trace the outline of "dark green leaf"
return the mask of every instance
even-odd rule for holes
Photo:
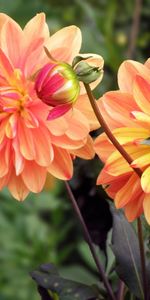
[[[54,294],[54,298],[59,298],[59,300],[76,300],[80,299],[84,300],[91,299],[95,299],[99,296],[96,290],[91,287],[93,286],[90,286],[83,284],[70,280],[62,278],[56,271],[55,267],[51,264],[44,266],[40,267],[38,271],[33,271],[31,274],[32,277],[36,282],[38,286],[42,287],[48,291],[48,292],[52,299]]]
[[[125,218],[122,212],[123,211],[117,211],[113,208],[111,208],[113,215],[113,222],[112,245],[112,249],[116,258],[116,261],[117,265],[116,270],[118,274],[122,281],[126,282],[125,283],[131,291],[135,296],[141,299],[143,299],[143,295],[141,275],[140,259],[139,246],[137,237],[135,232],[132,226]]]

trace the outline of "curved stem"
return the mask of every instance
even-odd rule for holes
[[[142,0],[135,0],[134,7],[133,19],[131,27],[130,35],[129,40],[129,47],[127,51],[127,58],[128,58],[132,59],[134,56],[136,46],[137,38],[139,32],[140,26],[140,18],[142,10]]]
[[[67,181],[65,183],[66,189],[68,193],[68,195],[78,219],[82,227],[84,235],[90,249],[94,260],[98,270],[101,278],[104,284],[109,296],[111,300],[116,300],[116,298],[111,287],[109,282],[106,276],[102,266],[98,258],[91,238],[88,230],[81,213],[76,201],[69,185]]]
[[[124,300],[125,289],[125,285],[123,281],[120,282],[120,283],[118,295],[118,300]]]
[[[144,245],[143,238],[142,225],[140,217],[139,219],[138,217],[137,222],[138,235],[139,245],[141,257],[141,263],[142,269],[141,267],[143,282],[144,292],[145,300],[149,299],[148,298],[147,289],[147,284],[146,267],[145,256]]]
[[[86,91],[90,101],[91,105],[96,116],[101,126],[104,130],[109,139],[115,147],[120,153],[123,157],[128,163],[131,167],[132,167],[131,164],[133,161],[133,160],[130,156],[117,140],[113,134],[112,133],[104,119],[94,98],[89,85],[88,84],[84,84]],[[139,168],[131,168],[135,171],[140,178],[142,174],[142,172]]]
[[[133,161],[132,157],[131,157],[117,140],[113,134],[112,133],[104,119],[94,98],[89,85],[88,84],[84,84],[88,97],[94,112],[101,126],[109,139],[122,156],[127,162],[136,174],[137,174],[140,178],[142,174],[142,170],[139,168],[134,168],[130,165]],[[146,266],[145,260],[144,243],[142,233],[141,218],[140,220],[140,216],[137,220],[138,236],[140,252],[141,265],[143,284],[144,296],[144,300],[147,300],[147,285]]]

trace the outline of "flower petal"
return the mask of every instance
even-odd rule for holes
[[[70,63],[71,63],[73,59],[79,52],[81,45],[81,33],[79,28],[75,26],[69,26],[60,30],[51,36],[47,44],[46,45],[48,49],[51,54],[56,60],[63,61]]]
[[[45,166],[46,167],[50,164],[53,159],[54,156],[52,144],[51,143],[50,134],[47,128],[46,128],[41,124],[40,123],[40,128],[33,131],[33,139],[35,147],[36,158],[35,159],[37,163],[41,166]]]
[[[145,193],[150,193],[150,165],[143,173],[141,179],[141,183],[142,189],[143,189]]]
[[[123,207],[131,201],[137,200],[141,194],[142,192],[140,181],[140,179],[137,175],[133,173],[129,178],[129,179],[125,185],[118,191],[115,197],[115,204],[117,208],[121,208]]]
[[[1,31],[3,26],[7,21],[11,19],[7,14],[1,13],[0,14],[0,31]]]
[[[40,37],[44,38],[45,39],[49,38],[49,29],[47,24],[46,23],[45,18],[45,14],[43,13],[39,13],[28,22],[24,28],[23,32],[26,37],[26,42],[29,48],[32,44],[32,49],[34,48],[33,46],[33,42]]]
[[[115,149],[115,148],[108,139],[104,133],[100,135],[95,139],[94,146],[95,151],[101,160],[105,162]]]
[[[86,142],[86,139],[77,140],[73,140],[64,134],[65,135],[59,136],[53,136],[52,134],[51,138],[52,142],[54,145],[65,149],[72,150],[80,148],[84,146]]]
[[[84,116],[85,116],[89,123],[90,127],[90,129],[91,131],[96,129],[101,126],[99,124],[99,123],[93,111],[89,100],[87,96],[88,95],[83,95],[79,96],[74,106],[77,109],[81,112],[82,112]]]
[[[31,129],[25,126],[24,122],[20,117],[20,120],[18,120],[18,137],[20,146],[20,150],[25,159],[31,160],[35,159],[36,156],[35,147],[33,140],[33,129]]]
[[[115,91],[113,92],[109,92],[104,95],[100,100],[98,104],[101,111],[106,121],[109,125],[110,128],[112,129],[124,126],[133,127],[139,127],[130,116],[131,111],[138,109],[138,107],[132,95],[131,95],[127,93],[123,93],[119,91]]]
[[[134,80],[133,93],[134,97],[138,105],[141,109],[145,113],[150,115],[150,95],[149,97],[150,91],[150,85],[148,81],[147,81],[142,77],[138,75],[137,74],[135,81]]]
[[[20,65],[25,71],[26,75],[30,75],[34,72],[39,69],[44,61],[45,54],[43,46],[45,42],[49,37],[49,31],[48,26],[45,21],[45,14],[43,13],[39,13],[41,14],[38,14],[29,21],[26,25],[23,31],[24,35],[24,50],[20,61]],[[44,62],[46,63],[47,58]],[[35,65],[35,61],[37,62]]]
[[[47,118],[48,121],[54,120],[62,116],[66,113],[71,109],[71,105],[69,104],[61,104],[63,105],[59,105],[50,110],[48,115]]]
[[[143,155],[143,151],[141,151],[141,155],[139,152],[139,157],[133,161],[131,165],[135,168],[141,168],[148,165],[149,163],[150,165],[150,149],[148,148],[150,148],[148,145],[147,149],[146,147]]]
[[[0,47],[0,75],[6,79],[7,80],[6,83],[6,85],[8,81],[9,83],[10,78],[13,73],[13,67],[11,63],[5,54]]]
[[[130,223],[131,222],[132,222],[137,218],[143,213],[143,206],[144,192],[139,198],[138,196],[138,200],[137,202],[137,198],[130,202],[125,206],[125,213],[126,217]]]
[[[145,139],[149,137],[150,131],[148,129],[142,128],[132,128],[124,127],[122,128],[118,128],[114,130],[113,129],[113,133],[116,138],[119,142],[122,145],[127,143],[137,141],[135,140],[141,139],[139,140]]]
[[[144,213],[146,219],[149,224],[150,224],[150,194],[145,194],[143,203]]]
[[[24,169],[21,175],[22,179],[23,179],[24,183],[31,192],[37,193],[41,192],[42,189],[45,183],[46,177],[46,168],[40,166],[35,163],[37,162],[31,161],[26,161]]]
[[[24,183],[21,177],[22,176],[16,176],[14,171],[13,171],[9,180],[8,187],[8,188],[10,191],[10,192],[14,198],[20,201],[22,201],[26,198],[29,193],[29,191],[25,184]]]
[[[4,25],[1,30],[0,37],[0,46],[4,52],[8,57],[12,63],[15,68],[19,67],[18,63],[21,57],[22,52],[23,34],[21,27],[12,19],[10,17],[7,22]]]
[[[90,159],[94,158],[95,154],[94,148],[93,145],[93,141],[91,137],[90,138],[90,134],[87,139],[87,140],[86,144],[82,147],[78,149],[71,151],[71,154],[75,154],[74,155],[84,159]]]
[[[147,114],[143,112],[139,111],[132,111],[131,113],[131,117],[134,118],[135,122],[141,126],[145,128],[149,129],[150,119],[150,115]]]
[[[133,87],[133,82],[137,74],[140,74],[145,77],[149,77],[150,75],[150,71],[147,67],[140,63],[132,60],[128,60],[124,62],[123,62],[120,67],[118,71],[118,84],[121,91],[126,92],[132,93]]]
[[[88,121],[82,113],[78,110],[74,108],[73,111],[73,113],[70,119],[70,124],[68,129],[67,129],[65,134],[70,138],[74,140],[81,140],[85,138],[86,138],[90,130],[89,126]]]
[[[20,175],[23,170],[24,166],[24,161],[25,161],[23,156],[22,155],[20,151],[18,137],[16,136],[13,140],[12,144],[14,151],[14,164],[16,176]]]
[[[111,175],[116,176],[121,175],[123,174],[132,172],[132,169],[126,161],[121,155],[118,151],[118,149],[111,154],[107,160],[104,169],[105,167],[105,171],[106,171]]]
[[[48,168],[48,172],[49,172],[57,178],[64,180],[69,180],[72,176],[73,170],[73,166],[71,157],[69,153],[65,150],[60,148],[60,147],[58,148],[54,146],[54,159],[53,161]]]

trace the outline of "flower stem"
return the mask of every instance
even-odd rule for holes
[[[123,281],[120,281],[120,283],[118,295],[118,299],[116,300],[124,300],[125,290],[125,285]]]
[[[146,267],[145,256],[144,245],[143,238],[142,225],[140,217],[139,219],[138,217],[137,222],[138,236],[139,244],[141,259],[141,266],[143,282],[144,294],[145,300],[148,300],[147,287],[147,278],[146,274],[147,276]]]
[[[101,264],[98,258],[91,238],[88,230],[81,213],[77,203],[69,185],[67,181],[65,181],[65,184],[68,195],[73,207],[79,221],[82,227],[84,235],[89,247],[96,265],[100,275],[101,279],[103,282],[110,298],[112,300],[116,300],[116,298],[115,296],[108,280]]]
[[[95,99],[94,98],[91,90],[89,85],[88,84],[84,84],[88,97],[94,112],[100,124],[107,136],[114,146],[120,153],[122,156],[127,162],[136,174],[137,174],[140,178],[142,174],[142,170],[139,168],[134,168],[130,165],[133,161],[132,157],[131,157],[117,140],[113,134],[112,133],[104,119],[97,104]],[[140,252],[141,265],[143,284],[144,296],[144,300],[147,300],[147,285],[146,266],[145,259],[144,244],[142,232],[142,228],[141,221],[140,217],[138,218],[137,219],[138,236]]]
[[[105,132],[107,136],[112,143],[115,147],[120,153],[123,157],[128,163],[130,166],[133,161],[133,160],[130,156],[117,140],[113,134],[112,133],[104,119],[94,98],[89,85],[85,84],[84,84],[87,94],[94,112],[101,126]],[[132,168],[137,174],[137,175],[141,177],[142,173],[142,171],[138,168]]]

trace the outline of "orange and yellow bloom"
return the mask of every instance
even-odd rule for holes
[[[132,221],[144,212],[146,219],[150,224],[150,145],[149,141],[150,135],[150,64],[148,60],[144,65],[134,61],[126,61],[119,67],[118,78],[119,90],[117,91],[106,93],[101,99],[99,105],[100,109],[109,125],[114,135],[133,160],[132,165],[133,168],[140,168],[142,171],[142,175],[140,179],[139,177],[120,154],[108,140],[104,133],[95,140],[95,149],[100,158],[104,161],[105,165],[97,180],[97,184],[103,184],[106,188],[106,190],[110,197],[114,199],[116,207],[125,209],[125,213],[129,221]]]
[[[78,54],[81,46],[81,34],[79,29],[74,26],[67,27],[59,31],[50,37],[48,27],[45,21],[45,17],[42,12],[29,21],[23,31],[17,23],[5,14],[0,14],[0,189],[7,185],[13,197],[19,200],[24,200],[30,191],[37,193],[42,190],[48,172],[61,179],[67,179],[71,178],[73,170],[72,159],[75,155],[88,159],[93,157],[94,153],[92,140],[89,134],[90,131],[98,126],[95,118],[87,101],[82,85],[80,94],[73,109],[68,112],[63,116],[54,120],[47,121],[49,110],[54,108],[41,101],[36,92],[33,77],[42,67],[49,63],[49,59],[45,53],[44,45],[56,60],[70,64],[75,56]],[[97,65],[103,66],[103,60],[99,55],[89,59]]]

